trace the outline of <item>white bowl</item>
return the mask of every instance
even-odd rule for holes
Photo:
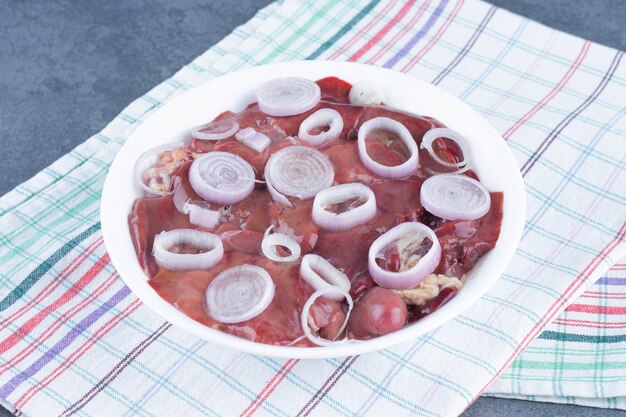
[[[496,282],[512,257],[521,236],[525,214],[525,193],[523,181],[514,157],[497,131],[478,113],[456,98],[434,86],[407,75],[383,68],[351,63],[314,61],[280,63],[256,67],[228,74],[199,85],[158,109],[128,138],[116,157],[106,178],[101,201],[101,221],[103,237],[112,262],[127,285],[142,302],[165,319],[203,339],[225,347],[259,355],[287,358],[318,358],[341,357],[383,349],[416,338],[454,318],[470,306]],[[255,100],[253,91],[264,82],[281,76],[298,76],[314,80],[329,76],[337,76],[352,83],[364,80],[375,80],[383,90],[385,103],[397,108],[437,118],[449,127],[462,133],[468,138],[472,149],[473,167],[489,191],[504,191],[504,212],[500,236],[494,249],[484,256],[471,271],[465,287],[449,302],[432,314],[391,334],[358,343],[312,348],[275,346],[253,342],[209,328],[191,319],[164,300],[150,287],[136,257],[128,227],[127,218],[134,200],[142,195],[142,191],[133,179],[133,168],[136,160],[144,151],[158,145],[186,139],[190,127],[206,122],[226,110],[239,111]]]

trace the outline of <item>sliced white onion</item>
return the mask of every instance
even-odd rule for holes
[[[192,164],[189,173],[189,178],[191,185],[198,195],[209,201],[220,204],[233,204],[245,199],[253,192],[255,184],[255,175],[253,167],[241,157],[227,152],[212,152],[198,156]]]
[[[360,127],[358,134],[358,146],[360,158],[365,167],[376,174],[383,177],[390,178],[403,178],[412,174],[417,168],[419,164],[418,153],[418,147],[409,131],[404,125],[397,121],[387,117],[378,117],[367,121]],[[396,133],[405,145],[411,154],[409,158],[401,164],[396,166],[389,166],[381,164],[372,159],[367,152],[366,139],[369,133],[378,129],[387,130]]]
[[[489,211],[491,203],[489,191],[479,182],[469,177],[463,175],[449,174],[441,174],[429,178],[422,184],[420,192],[420,200],[425,209],[436,216],[446,219],[453,220],[471,220],[479,218],[485,215]]]
[[[303,335],[296,338],[284,346],[293,346],[299,342],[307,338],[306,335],[303,334]]]
[[[381,104],[382,100],[382,95],[380,90],[374,82],[364,81],[362,82],[354,83],[349,93],[349,99],[351,104],[356,105],[370,106],[377,105]]]
[[[314,149],[304,146],[291,146],[279,150],[270,157],[264,169],[264,175],[270,193],[274,199],[291,207],[291,203],[284,197],[289,196],[305,199],[314,197],[319,191],[330,186],[334,179],[334,169],[332,163],[326,155]]]
[[[271,139],[263,133],[257,132],[254,128],[248,127],[238,132],[235,136],[236,139],[241,142],[250,147],[258,152],[263,152],[271,143]]]
[[[181,271],[199,269],[210,269],[219,263],[222,258],[224,253],[222,241],[217,235],[192,229],[174,229],[176,230],[162,232],[155,236],[153,247],[153,255],[157,264],[162,268],[177,271]],[[170,251],[171,247],[179,245],[187,245],[206,250],[206,252],[195,254],[174,253]]]
[[[334,186],[324,189],[317,194],[314,200],[312,212],[312,218],[315,224],[321,228],[332,231],[341,231],[349,229],[357,225],[365,223],[372,219],[376,214],[376,197],[372,190],[368,187],[359,183],[349,183]],[[363,204],[348,211],[341,213],[334,213],[325,209],[328,205],[341,203],[353,197],[358,197],[366,201]]]
[[[469,153],[470,151],[469,145],[466,139],[459,132],[446,128],[435,128],[426,132],[423,137],[421,143],[421,148],[426,149],[433,159],[434,159],[440,164],[444,166],[459,169],[453,173],[455,174],[459,174],[467,171],[470,167]],[[437,138],[446,138],[455,142],[460,149],[463,155],[463,160],[457,163],[448,162],[442,159],[433,149],[432,144]]]
[[[269,273],[264,269],[254,265],[245,264],[224,270],[210,283],[205,293],[204,304],[207,314],[215,320],[224,323],[238,323],[246,321],[258,316],[270,305],[275,293],[275,285]]]
[[[270,232],[274,226],[270,226],[266,231],[262,243],[262,249],[263,253],[267,258],[277,262],[289,262],[297,260],[300,256],[301,252],[300,244],[292,237],[282,233],[276,233],[270,234]],[[292,254],[285,256],[280,255],[277,250],[278,245],[287,248]]]
[[[186,214],[184,207],[189,199],[188,195],[182,184],[182,181],[180,177],[176,176],[173,181],[173,203],[177,210],[181,213]]]
[[[220,120],[214,121],[195,127],[191,129],[191,136],[200,140],[208,140],[215,141],[230,137],[239,130],[239,123],[232,119]]]
[[[303,113],[311,109],[320,101],[321,95],[319,86],[314,82],[307,79],[295,77],[287,77],[274,79],[265,83],[258,88],[256,94],[260,110],[265,113],[271,116],[289,116]]]
[[[170,186],[170,191],[165,192],[153,189],[145,183],[144,176],[147,170],[153,167],[157,164],[158,157],[162,152],[174,150],[176,148],[184,146],[184,142],[176,142],[163,145],[152,148],[146,151],[139,157],[135,163],[134,170],[135,179],[142,189],[149,194],[163,196],[172,194],[172,189]]]
[[[343,119],[340,113],[333,109],[327,108],[323,108],[312,114],[303,121],[300,126],[298,135],[299,139],[303,140],[317,146],[339,137],[344,125]],[[329,130],[316,134],[312,134],[309,132],[318,127],[324,127],[329,125]]]
[[[327,346],[346,343],[350,340],[346,338],[338,341],[325,339],[313,334],[309,325],[309,310],[317,298],[333,293],[337,294],[345,298],[348,304],[348,310],[346,313],[346,317],[335,338],[343,332],[348,322],[350,314],[353,308],[353,301],[348,292],[341,288],[336,286],[328,286],[314,292],[305,303],[301,315],[301,325],[305,335],[312,343],[321,346]]]
[[[351,289],[351,284],[346,274],[334,267],[330,262],[318,255],[314,254],[307,254],[302,258],[300,269],[300,274],[303,279],[316,290],[329,287],[335,286],[340,288],[347,292]],[[342,294],[334,292],[328,293],[323,297],[335,301],[342,301],[344,297]]]
[[[441,258],[441,246],[438,238],[432,230],[423,224],[416,222],[407,222],[396,226],[377,238],[372,244],[369,249],[368,258],[368,268],[371,276],[376,283],[382,287],[392,289],[408,289],[416,286],[435,270],[439,263]],[[412,267],[404,271],[398,272],[389,271],[382,268],[377,264],[376,259],[379,254],[390,245],[404,241],[408,244],[416,239],[424,238],[425,237],[429,238],[432,242],[432,246],[428,252]],[[398,249],[401,251],[402,247]]]
[[[268,188],[268,190],[272,198],[276,201],[288,207],[293,207],[292,203],[282,194],[275,189],[271,182],[271,179],[266,176],[265,175],[266,184]]]
[[[220,217],[220,212],[201,205],[189,202],[186,202],[183,207],[183,212],[189,215],[189,221],[193,224],[202,227],[208,228],[212,228],[218,225]]]
[[[237,132],[235,136],[236,140],[243,142],[252,138],[257,131],[253,128],[251,127],[247,127]]]

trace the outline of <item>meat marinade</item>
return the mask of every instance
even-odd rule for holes
[[[376,195],[377,213],[372,220],[345,231],[333,232],[318,228],[311,217],[313,199],[289,198],[293,208],[273,201],[264,184],[259,181],[249,198],[236,204],[221,206],[207,202],[209,207],[220,212],[219,224],[210,230],[190,224],[189,217],[176,209],[172,195],[143,197],[136,200],[129,216],[129,227],[139,262],[149,278],[149,283],[160,296],[193,319],[209,327],[257,342],[278,345],[314,346],[303,335],[300,317],[304,303],[315,290],[300,277],[300,259],[292,262],[275,262],[262,255],[261,246],[265,231],[271,226],[296,238],[301,246],[302,256],[311,253],[321,256],[347,275],[351,283],[350,293],[356,306],[342,335],[337,335],[346,317],[346,303],[318,298],[311,308],[309,322],[312,329],[327,339],[341,338],[366,339],[387,333],[432,313],[452,298],[461,287],[467,273],[483,255],[494,247],[501,229],[503,193],[491,193],[491,206],[487,214],[475,220],[461,221],[444,220],[426,211],[420,203],[420,189],[423,182],[434,174],[455,170],[440,165],[422,148],[419,152],[420,166],[411,176],[401,179],[382,178],[371,172],[361,163],[356,140],[359,127],[368,120],[385,115],[405,125],[418,145],[426,131],[444,125],[435,119],[397,110],[384,105],[360,106],[350,104],[349,95],[351,84],[334,77],[318,80],[322,100],[311,110],[295,116],[273,117],[263,113],[255,102],[239,113],[227,111],[219,115],[214,121],[237,121],[240,129],[251,127],[271,138],[271,145],[260,153],[231,136],[218,141],[192,139],[187,147],[161,155],[160,161],[168,166],[169,175],[158,172],[152,178],[166,190],[177,180],[192,200],[202,200],[189,184],[188,171],[195,155],[215,151],[227,152],[240,156],[252,165],[261,181],[266,161],[277,151],[294,144],[312,146],[296,139],[302,121],[320,108],[332,108],[341,114],[345,125],[339,137],[318,147],[331,161],[335,171],[334,184],[357,182],[367,185]],[[442,259],[433,274],[414,291],[390,291],[377,286],[368,273],[368,249],[375,239],[394,226],[407,221],[424,223],[435,231],[442,248]],[[222,271],[241,264],[257,265],[268,271],[275,285],[275,295],[269,307],[256,317],[241,323],[227,324],[212,319],[204,309],[204,294],[211,281]],[[213,232],[222,238],[225,253],[218,265],[208,270],[172,271],[160,268],[152,255],[153,240],[158,233],[181,228],[189,228]],[[405,145],[382,132],[377,132],[367,142],[368,154],[379,163],[390,166],[402,163],[408,157]],[[453,163],[463,156],[454,142],[440,138],[434,142],[435,153]],[[381,262],[386,269],[397,270],[397,260],[391,252]],[[359,202],[350,201],[331,207],[337,212],[348,211]],[[170,250],[194,254],[194,248],[178,247]],[[478,179],[471,170],[462,174]]]

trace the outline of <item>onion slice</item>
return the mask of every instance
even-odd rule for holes
[[[317,146],[319,146],[329,141],[338,138],[342,131],[344,124],[341,114],[336,110],[328,108],[323,108],[312,114],[303,121],[300,126],[298,135],[299,139],[303,140]],[[309,132],[316,128],[321,128],[329,125],[329,130],[316,134],[312,134]]]
[[[259,107],[261,111],[271,116],[289,116],[303,113],[311,109],[320,101],[321,95],[320,87],[314,82],[307,79],[295,77],[286,77],[271,80],[260,86],[256,92]]]
[[[209,208],[199,204],[188,202],[186,202],[183,207],[183,212],[189,216],[189,222],[197,226],[208,228],[213,228],[219,224],[220,215],[219,211],[209,209]]]
[[[220,120],[214,121],[195,127],[191,129],[191,135],[194,139],[215,141],[227,138],[236,133],[239,129],[239,123],[236,121],[231,119],[229,120]]]
[[[367,81],[363,81],[354,84],[350,90],[349,95],[350,104],[354,105],[371,106],[382,104],[382,95],[379,89],[374,82]]]
[[[368,258],[368,268],[371,276],[376,283],[382,287],[390,289],[408,289],[416,286],[435,270],[440,261],[442,252],[440,242],[432,229],[418,222],[407,222],[396,226],[377,238],[372,244],[369,249]],[[428,252],[423,256],[419,260],[415,265],[403,271],[395,272],[383,269],[377,264],[376,259],[379,253],[383,252],[386,248],[395,243],[400,246],[402,241],[409,243],[420,237],[422,238],[427,237],[432,241],[432,245]],[[403,247],[399,247],[399,251],[402,251]]]
[[[255,184],[255,173],[253,167],[241,157],[227,152],[211,152],[197,157],[192,164],[189,173],[189,179],[192,187],[196,193],[208,201],[220,204],[233,204],[245,199],[253,192]]]
[[[187,214],[184,208],[185,204],[189,201],[189,197],[183,185],[182,186],[182,181],[180,177],[176,176],[173,180],[173,203],[176,208],[180,213]]]
[[[235,136],[236,140],[241,142],[250,147],[258,152],[262,152],[272,143],[269,137],[262,133],[258,132],[254,129],[250,127],[248,127],[238,132]]]
[[[306,146],[289,146],[278,151],[270,157],[265,167],[264,172],[266,183],[271,194],[274,199],[288,206],[292,206],[285,196],[297,197],[304,200],[315,196],[319,191],[330,186],[334,179],[334,168],[328,157],[321,152]]]
[[[266,231],[261,245],[263,253],[268,259],[278,262],[289,262],[297,260],[300,256],[301,252],[300,244],[293,238],[283,233],[276,233],[270,234],[270,232],[274,227],[272,224]],[[290,251],[290,255],[284,256],[279,254],[277,250],[277,246],[282,246],[286,248]]]
[[[418,148],[410,132],[404,125],[397,121],[387,117],[377,117],[367,121],[359,128],[358,135],[358,148],[360,158],[365,167],[377,175],[388,178],[403,178],[412,174],[417,168],[419,164],[418,153]],[[410,156],[406,161],[399,165],[391,166],[384,165],[372,159],[367,152],[366,139],[369,133],[377,129],[387,130],[397,134],[410,152]]]
[[[215,320],[224,323],[240,323],[258,316],[267,308],[273,299],[275,292],[275,285],[269,273],[264,269],[254,265],[245,264],[227,269],[214,278],[207,288],[204,299],[204,306],[207,314]]]
[[[442,174],[428,178],[422,185],[420,192],[420,199],[421,203],[427,211],[441,218],[452,220],[471,220],[479,218],[486,214],[490,210],[491,200],[489,192],[481,183],[469,177],[463,175],[449,174]]]
[[[172,194],[173,192],[170,175],[173,170],[187,161],[174,159],[169,166],[162,166],[161,168],[168,178],[163,178],[165,184],[162,186],[168,190],[168,191],[157,190],[146,183],[145,178],[146,172],[158,164],[159,157],[163,152],[176,150],[178,148],[184,149],[184,142],[176,142],[155,147],[147,150],[135,161],[134,172],[135,178],[140,187],[147,193],[151,195],[158,195],[163,196]]]
[[[315,197],[312,212],[312,218],[315,224],[320,228],[332,231],[341,231],[349,229],[357,225],[365,223],[375,217],[376,213],[376,197],[372,190],[368,187],[359,183],[349,183],[333,186],[325,189],[319,192]],[[341,213],[334,213],[325,209],[329,204],[337,204],[355,197],[365,200],[363,204],[348,211]]]
[[[467,140],[458,132],[448,128],[433,128],[425,133],[422,139],[420,147],[427,150],[433,159],[438,163],[444,166],[459,169],[453,173],[458,174],[468,171],[470,167],[469,153],[470,149]],[[433,142],[439,138],[446,138],[455,142],[460,149],[463,155],[463,160],[456,163],[452,163],[444,160],[433,150]]]
[[[303,279],[316,290],[336,286],[347,292],[351,289],[351,284],[346,274],[336,268],[327,260],[316,254],[307,254],[302,259],[300,269],[300,274]],[[336,301],[342,301],[344,297],[341,293],[334,292],[325,294],[324,298]]]
[[[345,298],[348,304],[348,310],[344,322],[338,332],[337,336],[343,332],[347,324],[354,305],[352,298],[346,290],[336,286],[328,286],[314,292],[305,303],[301,315],[301,325],[305,335],[311,342],[319,346],[329,346],[339,344],[343,344],[349,341],[347,337],[338,341],[325,339],[313,334],[309,325],[309,311],[316,299],[322,296],[326,296],[331,293],[335,293]]]
[[[155,236],[153,247],[153,255],[157,264],[162,268],[168,269],[174,271],[181,271],[199,269],[210,269],[219,263],[223,256],[224,252],[221,239],[216,235],[211,233],[190,229],[174,229],[176,230],[162,232]],[[179,245],[186,245],[207,251],[195,254],[176,253],[170,251],[171,247]]]

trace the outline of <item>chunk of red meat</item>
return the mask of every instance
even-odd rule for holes
[[[271,213],[273,202],[267,191],[260,188],[254,190],[252,194],[246,199],[240,202],[230,205],[225,206],[223,210],[225,214],[225,221],[220,220],[221,222],[216,229],[216,233],[221,233],[230,230],[239,230],[244,229],[250,231],[262,233],[272,224],[272,220]]]
[[[239,123],[240,129],[250,127],[261,133],[265,134],[273,143],[284,139],[289,135],[278,125],[276,117],[269,116],[261,111],[257,103],[252,103],[243,111],[235,115],[235,120]]]
[[[367,271],[367,254],[370,244],[381,234],[376,231],[371,229],[368,225],[364,224],[342,232],[331,232],[324,230],[319,230],[319,237],[315,249],[315,253],[329,261],[332,265],[341,270],[346,274],[351,281],[361,273]]]
[[[421,116],[425,119],[433,124],[433,127],[440,128],[445,128],[446,126],[441,122],[437,119],[433,117],[429,116]]]
[[[250,127],[267,136],[274,142],[282,140],[288,136],[285,133],[276,123],[275,118],[267,115],[260,110],[257,103],[252,103],[240,113],[235,113],[228,111],[222,113],[214,120],[224,120],[231,119],[237,122],[240,130]],[[190,148],[193,152],[202,153],[213,151],[225,141],[239,143],[235,138],[235,133],[228,138],[216,141],[193,139],[191,143]],[[250,149],[252,152],[259,153],[245,145],[241,144],[244,147]],[[243,158],[247,160],[244,152]]]
[[[398,166],[408,160],[407,156],[392,147],[388,147],[383,144],[379,142],[371,142],[366,145],[367,153],[372,160],[386,166]]]
[[[172,195],[167,196],[140,198],[136,200],[133,205],[132,210],[128,217],[128,221],[132,240],[140,265],[149,277],[154,276],[158,271],[158,267],[152,255],[152,249],[155,235],[163,231],[168,231],[183,228],[194,228],[189,222],[187,216],[182,214],[177,211],[172,201]]]
[[[388,289],[380,287],[374,287],[363,295],[360,299],[356,301],[348,324],[349,330],[356,338],[365,339],[390,333],[400,329],[405,325],[407,316],[407,307],[403,300],[395,293]]]
[[[313,222],[311,214],[312,211],[313,199],[304,200],[292,199],[294,206],[293,208],[287,207],[280,203],[274,203],[269,211],[272,218],[272,222],[275,226],[274,232],[279,232],[295,238],[299,243],[301,247],[301,252],[303,255],[311,252],[316,245],[318,240],[318,228]]]
[[[295,263],[277,264],[261,256],[249,255],[236,252],[226,252],[221,262],[209,271],[195,271],[177,272],[162,270],[148,282],[160,296],[193,319],[212,328],[262,343],[287,344],[302,335],[299,312],[312,292],[311,287],[298,278],[299,266]],[[224,324],[211,319],[204,309],[204,294],[211,281],[223,270],[245,263],[262,267],[269,273],[276,287],[275,296],[266,310],[258,316],[244,322],[235,324]]]
[[[338,141],[331,143],[329,147],[325,147],[322,152],[326,154],[332,162],[334,167],[341,167],[341,169],[335,169],[335,182],[340,184],[356,182],[367,184],[373,183],[377,179],[373,173],[363,166],[360,160],[357,142]]]
[[[326,77],[315,82],[319,85],[321,92],[321,99],[327,101],[348,104],[350,103],[349,97],[349,93],[352,87],[353,86],[349,83],[336,77]]]
[[[376,197],[377,206],[387,212],[400,213],[404,215],[406,221],[419,221],[425,211],[420,201],[420,194],[421,182],[416,180],[385,180],[370,186]]]
[[[376,285],[370,275],[368,271],[363,271],[360,273],[355,275],[351,281],[351,288],[349,293],[355,301],[357,299],[368,290]]]
[[[499,236],[502,216],[503,194],[499,193],[491,193],[491,207],[488,213],[479,219],[468,221],[451,221],[434,230],[442,246],[442,259],[435,272],[449,276],[460,277],[467,272],[477,263],[478,259],[494,247]]]
[[[350,280],[353,281],[368,270],[367,266],[368,262],[367,259],[369,248],[375,239],[400,223],[404,222],[404,216],[394,213],[385,213],[379,212],[373,219],[365,224],[359,225],[345,231],[339,232],[331,232],[320,230],[316,253],[327,259],[336,267],[344,271]]]
[[[262,242],[264,237],[264,233],[255,232],[247,230],[230,230],[225,232],[224,232],[219,235],[222,241],[225,251],[238,251],[258,255],[262,253]]]

